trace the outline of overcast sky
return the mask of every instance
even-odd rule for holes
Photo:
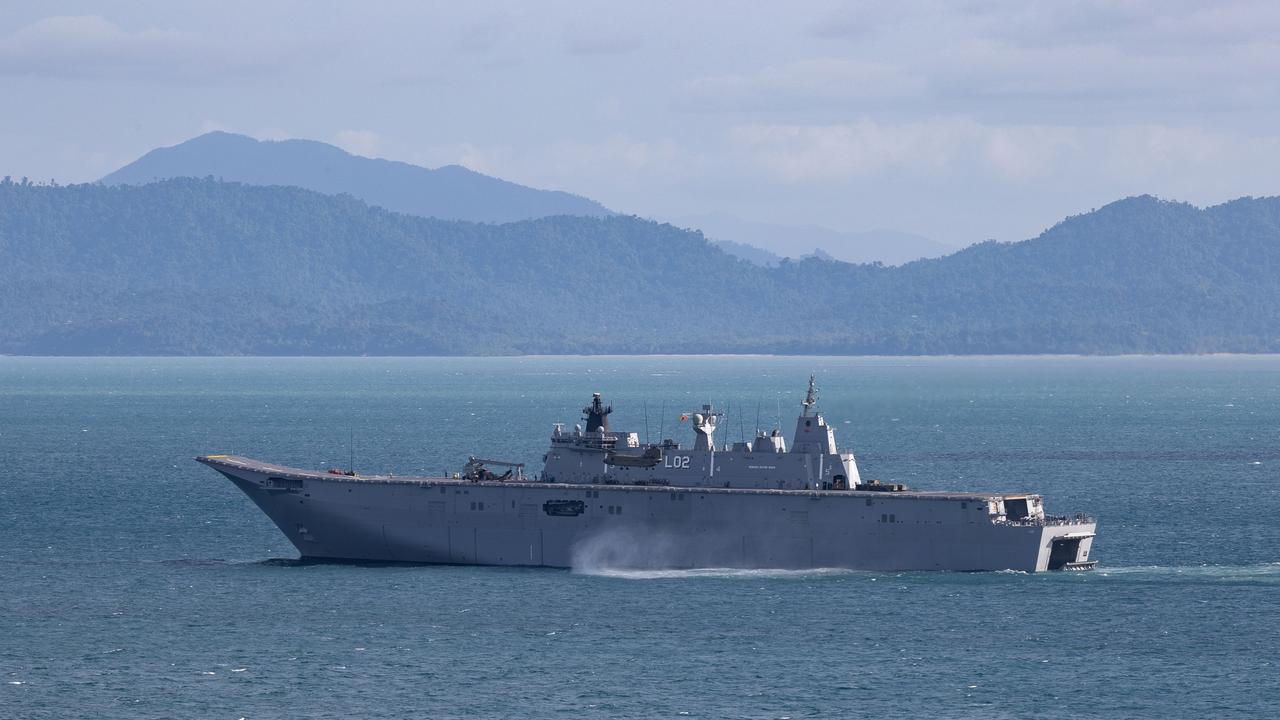
[[[707,3],[257,2],[4,3],[0,8],[0,173],[69,183],[96,179],[151,149],[219,128],[269,139],[300,137],[333,142],[353,152],[433,166],[455,163],[531,186],[572,190],[622,212],[664,217],[711,213],[784,224],[820,224],[844,230],[899,229],[951,243],[1029,238],[1060,219],[1125,196],[1146,193],[1205,205],[1244,195],[1280,195],[1280,2],[1029,2]]]

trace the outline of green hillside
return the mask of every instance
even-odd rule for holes
[[[892,268],[810,260],[766,269],[729,256],[695,233],[631,217],[551,217],[500,225],[426,219],[371,207],[349,196],[328,196],[296,188],[178,179],[140,186],[0,184],[0,352],[23,354],[362,354],[669,353],[751,352],[913,354],[963,353],[1280,352],[1280,199],[1243,199],[1205,210],[1146,197],[1128,199],[1061,223],[1034,240],[1011,244],[985,243],[943,258]]]

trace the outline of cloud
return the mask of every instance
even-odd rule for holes
[[[808,36],[828,40],[865,41],[871,36],[890,31],[936,38],[980,38],[1038,47],[1057,45],[1114,45],[1136,49],[1182,44],[1184,51],[1189,43],[1199,48],[1220,44],[1237,45],[1254,41],[1272,42],[1280,28],[1280,6],[1270,0],[1222,0],[1210,4],[1199,0],[1079,0],[1071,2],[1012,0],[979,0],[975,2],[957,2],[953,0],[873,0],[842,6],[809,22]]]
[[[1270,110],[1280,105],[1275,68],[1280,67],[1280,3],[1243,0],[1207,3],[1184,0],[1150,0],[1061,2],[904,0],[893,4],[854,4],[819,18],[808,27],[808,37],[818,39],[813,53],[892,64],[899,75],[918,83],[916,95],[878,95],[883,107],[903,112],[945,112],[1024,122],[1098,122],[1141,123],[1162,112],[1191,113]],[[791,101],[797,96],[758,82],[758,90]],[[819,97],[797,107],[839,107]],[[775,85],[795,87],[801,81],[791,78]]]
[[[1070,127],[1040,126],[1011,126],[1007,127],[974,127],[974,141],[980,143],[981,153],[979,161],[998,176],[1006,180],[1022,181],[1043,178],[1050,176],[1065,155],[1080,150],[1085,141],[1078,129]]]
[[[853,40],[862,41],[867,39],[888,27],[900,24],[910,17],[918,14],[920,4],[900,0],[894,3],[882,2],[865,2],[847,5],[833,12],[828,13],[810,22],[807,29],[807,34],[812,37],[831,40]]]
[[[22,75],[47,78],[66,79],[140,78],[171,81],[212,81],[264,72],[278,64],[281,57],[273,53],[264,54],[251,49],[214,45],[197,34],[171,29],[146,29],[130,32],[99,16],[59,16],[42,19],[0,39],[0,75]]]
[[[891,169],[908,169],[927,170],[943,167],[950,163],[959,137],[969,133],[969,122],[908,123],[899,125],[888,125],[869,120],[846,124],[811,126],[779,124],[749,124],[734,126],[729,132],[730,143],[755,163],[769,170],[780,179],[790,182],[843,180]]]
[[[366,130],[358,130],[346,129],[337,133],[332,140],[334,144],[352,154],[368,157],[377,157],[381,137],[375,132]]]
[[[643,191],[655,185],[672,185],[705,176],[709,161],[705,155],[690,150],[669,138],[638,138],[623,134],[595,140],[562,139],[541,145],[518,148],[507,145],[482,145],[467,143],[435,147],[415,158],[416,162],[433,167],[446,164],[458,164],[480,172],[534,187],[567,190],[607,202],[618,201],[620,207],[634,204],[625,193]],[[610,188],[616,195],[601,194],[604,187]]]
[[[626,32],[614,30],[577,28],[567,31],[563,38],[562,47],[566,52],[576,55],[605,55],[629,53],[640,49],[644,43],[640,36]]]
[[[1171,177],[1189,194],[1207,176],[1240,174],[1249,169],[1257,170],[1280,162],[1280,136],[1273,133],[1253,136],[1222,133],[1194,126],[1136,125],[1091,126],[1015,125],[987,125],[964,116],[894,124],[863,120],[854,123],[816,126],[773,124],[737,125],[729,131],[730,146],[750,163],[789,183],[831,183],[886,176],[976,178],[1003,183],[1105,183],[1154,188],[1169,187]]]
[[[485,54],[495,51],[506,39],[510,29],[509,23],[501,17],[495,16],[489,16],[475,20],[460,27],[453,32],[453,48],[468,53]]]
[[[1252,83],[1249,75],[1192,57],[1151,55],[1131,56],[1125,49],[1109,45],[1022,47],[989,40],[970,40],[934,58],[927,71],[932,102],[1007,117],[1011,112],[1056,117],[1087,115],[1093,121],[1150,114],[1159,110],[1201,109],[1210,106],[1220,109],[1237,108],[1250,99],[1237,94],[1240,83]]]
[[[968,29],[976,36],[1001,39],[1015,44],[1039,46],[1054,45],[1088,46],[1109,45],[1137,51],[1146,51],[1158,48],[1188,50],[1201,53],[1227,45],[1235,46],[1255,42],[1271,43],[1280,29],[1280,5],[1256,0],[1227,0],[1210,4],[1193,0],[1130,0],[1126,2],[1099,0],[1066,3],[1052,2],[1029,3],[1007,0],[970,6],[959,16],[968,21]],[[934,6],[933,12],[947,12],[944,6]]]
[[[782,65],[766,67],[753,73],[707,76],[693,79],[686,84],[678,100],[678,106],[688,110],[708,112],[726,112],[760,110],[802,110],[807,108],[856,107],[918,98],[926,88],[922,78],[890,64],[835,57],[802,60]]]
[[[619,172],[631,174],[643,173],[667,176],[683,174],[691,169],[694,158],[673,140],[664,138],[640,139],[621,134],[597,141],[562,140],[552,144],[546,151],[546,161],[551,163],[555,172],[565,177],[586,175],[596,177]]]

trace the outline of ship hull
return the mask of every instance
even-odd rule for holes
[[[348,477],[281,467],[242,458],[211,456],[198,459],[231,479],[274,523],[306,559],[572,568],[843,568],[878,571],[939,570],[959,571],[1081,569],[1093,566],[1089,558],[1095,526],[1091,520],[1008,523],[988,516],[988,496],[977,494],[762,490],[460,481],[446,478]]]

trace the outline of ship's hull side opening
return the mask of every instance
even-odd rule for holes
[[[1087,557],[1081,557],[1081,544],[1084,538],[1072,537],[1060,537],[1053,540],[1050,555],[1047,566],[1047,570],[1066,570],[1087,569],[1092,567],[1094,562],[1088,561]]]

